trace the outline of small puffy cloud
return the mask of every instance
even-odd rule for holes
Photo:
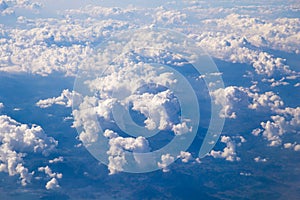
[[[236,154],[236,146],[234,141],[228,136],[221,136],[221,142],[225,144],[226,144],[226,146],[222,151],[218,151],[212,150],[210,153],[211,156],[215,158],[223,158],[227,160],[227,161],[231,161],[231,162],[235,161],[239,161],[240,159]]]
[[[51,106],[54,104],[61,105],[67,107],[72,107],[73,103],[77,103],[80,102],[81,98],[81,96],[77,93],[73,91],[71,93],[68,89],[64,89],[66,90],[63,90],[60,96],[46,99],[42,100],[40,100],[35,104],[41,108],[46,108]],[[73,102],[73,100],[76,100],[76,102]]]
[[[47,190],[59,188],[60,187],[56,178],[53,178],[47,182],[45,187]]]
[[[29,171],[24,165],[24,157],[26,157],[27,153],[33,153],[37,154],[40,153],[46,155],[57,145],[57,141],[50,137],[45,134],[40,126],[34,125],[30,127],[26,124],[22,124],[5,115],[1,115],[0,118],[0,172],[7,172],[10,176],[19,175],[21,180],[21,184],[25,185],[30,182],[33,172],[29,172]]]
[[[54,189],[60,187],[58,183],[57,179],[61,179],[63,175],[61,174],[63,173],[58,173],[52,172],[52,169],[48,166],[44,167],[40,167],[39,166],[38,171],[43,172],[51,179],[46,183],[45,187],[47,190],[52,189]]]
[[[159,168],[162,168],[163,172],[169,172],[168,165],[172,164],[175,160],[175,158],[169,154],[165,154],[161,156],[161,161],[157,163]]]
[[[0,111],[3,107],[4,109],[4,105],[1,101],[0,103]]]
[[[190,152],[187,152],[181,151],[179,156],[177,157],[180,158],[182,162],[186,163],[193,159],[193,158]]]
[[[255,157],[254,160],[256,162],[267,162],[267,159],[266,158],[262,158],[259,156],[257,157]]]
[[[64,160],[65,159],[61,156],[57,157],[59,158],[55,158],[51,160],[49,160],[49,163],[54,163],[63,162]]]
[[[300,151],[300,144],[298,144],[294,146],[294,150],[296,151]]]
[[[175,134],[176,135],[180,135],[185,134],[192,131],[192,127],[189,128],[186,123],[187,122],[182,122],[184,123],[181,123],[173,125],[172,130]]]
[[[284,148],[289,149],[293,149],[295,151],[300,151],[300,144],[295,143],[291,144],[293,143],[285,143],[284,146]]]
[[[40,167],[37,169],[41,172],[43,172],[50,177],[62,178],[62,174],[60,173],[56,173],[52,172],[51,168],[48,166],[44,167]]]
[[[289,149],[293,147],[294,145],[291,143],[285,143],[284,146],[284,148]]]
[[[251,176],[253,174],[245,172],[240,172],[240,175],[243,176]]]

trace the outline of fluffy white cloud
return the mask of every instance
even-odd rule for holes
[[[47,175],[52,178],[54,177],[58,178],[62,178],[62,174],[60,173],[58,173],[52,172],[51,168],[48,166],[44,167],[40,167],[37,169],[41,172],[43,172]]]
[[[52,178],[51,180],[47,182],[45,187],[47,190],[59,188],[60,187],[56,178]]]
[[[262,110],[267,109],[273,111],[275,111],[283,107],[284,103],[278,95],[271,91],[269,91],[262,94],[254,93],[248,93],[251,98],[253,99],[250,105],[249,104],[249,108],[259,110],[259,109]]]
[[[182,159],[180,160],[185,163],[186,163],[193,159],[193,158],[190,152],[187,152],[181,151],[179,156],[177,157]]]
[[[300,151],[300,144],[298,144],[294,146],[294,150],[296,151]]]
[[[0,172],[7,172],[10,176],[19,175],[21,180],[21,185],[26,185],[31,180],[32,174],[35,172],[30,172],[24,165],[24,159],[27,153],[41,153],[46,155],[57,145],[57,141],[50,137],[45,134],[40,126],[34,125],[30,127],[28,125],[17,122],[9,117],[5,115],[1,115],[0,118]]]
[[[96,43],[109,36],[114,30],[121,29],[125,29],[128,27],[126,22],[107,20],[93,20],[89,19],[88,22],[79,21],[71,19],[60,20],[58,19],[39,18],[32,20],[22,16],[18,18],[18,24],[25,26],[28,24],[33,24],[26,31],[15,28],[5,28],[2,33],[3,37],[0,41],[0,62],[1,64],[0,71],[3,71],[12,73],[29,72],[34,74],[47,75],[58,71],[66,74],[67,75],[74,75],[83,60],[87,59],[90,55],[94,53],[93,44]]]
[[[58,71],[73,76],[82,62],[94,54],[94,45],[104,40],[116,31],[155,25],[161,27],[169,27],[187,33],[193,38],[212,55],[226,61],[251,64],[258,74],[272,76],[281,73],[288,74],[292,72],[283,58],[279,58],[256,47],[266,47],[278,50],[299,53],[299,26],[300,22],[298,18],[261,19],[247,15],[231,14],[236,8],[203,8],[186,4],[184,9],[163,7],[151,8],[143,7],[111,8],[91,5],[78,9],[73,9],[62,11],[64,15],[63,20],[52,18],[37,18],[33,20],[20,15],[17,23],[26,27],[26,31],[15,28],[7,27],[3,28],[0,44],[0,55],[1,71],[16,72],[28,72],[45,75]],[[37,3],[29,1],[9,1],[13,8],[1,1],[2,13],[14,12],[15,7],[19,7],[37,10],[42,6]],[[250,11],[248,9],[240,8],[237,13]],[[220,14],[225,16],[220,18]]]
[[[61,156],[58,157],[48,161],[50,162],[48,163],[54,163],[63,162],[64,160],[65,159]]]
[[[239,111],[242,115],[241,109],[244,113],[248,108],[261,112],[267,112],[272,111],[273,114],[279,109],[283,107],[284,103],[279,96],[274,93],[275,92],[270,91],[263,93],[259,93],[252,91],[247,88],[240,87],[234,86],[229,86],[225,88],[220,88],[210,93],[215,103],[223,107],[220,113],[220,117],[231,118],[236,118]]]
[[[180,12],[182,11],[176,10],[167,10],[167,9],[163,7],[158,7],[160,8],[157,8],[153,11],[155,12],[153,18],[154,18],[154,22],[153,23],[157,25],[162,25],[164,26],[169,25],[176,26],[180,25],[184,25],[188,23],[187,20],[187,14]]]
[[[159,162],[157,163],[159,168],[162,168],[163,172],[169,172],[169,170],[168,165],[169,165],[175,161],[175,158],[169,154],[165,154],[161,156],[161,162]]]
[[[299,133],[300,129],[300,107],[294,108],[293,108],[288,107],[284,109],[280,109],[276,110],[276,115],[271,116],[271,120],[269,120],[266,122],[261,122],[261,125],[262,129],[256,129],[252,132],[255,136],[256,135],[262,134],[269,142],[270,147],[271,146],[278,146],[282,144],[282,138],[284,134],[291,133],[289,134],[295,133]],[[285,142],[284,146],[285,148],[289,148],[293,145]]]
[[[185,134],[192,131],[192,127],[187,127],[189,126],[185,123],[187,122],[183,122],[178,124],[173,125],[172,130],[175,134],[176,135],[180,135]]]
[[[73,91],[71,93],[68,89],[64,89],[66,90],[63,90],[60,96],[46,99],[44,100],[40,100],[35,104],[38,106],[42,108],[46,108],[51,106],[54,104],[61,105],[67,107],[72,107],[73,103],[73,100],[77,101],[75,103],[75,104],[81,101],[81,96],[77,93]]]
[[[29,11],[33,13],[38,13],[42,5],[40,2],[35,2],[28,0],[0,0],[0,17],[3,16],[9,16],[14,15],[16,11],[20,11],[20,9]]]
[[[4,109],[4,105],[1,101],[0,103],[0,111],[3,107]]]
[[[225,144],[226,144],[226,146],[222,151],[218,151],[212,150],[209,154],[215,158],[223,158],[227,160],[228,161],[239,161],[240,159],[236,154],[236,145],[234,141],[228,136],[221,136],[221,140],[220,141]]]
[[[171,123],[167,112],[165,106],[166,102],[170,101],[171,95],[172,94],[170,90],[165,90],[167,91],[160,92],[157,94],[144,93],[140,95],[131,95],[129,101],[131,101],[133,105],[132,109],[138,111],[144,115],[147,119],[143,122],[145,122],[145,127],[150,130],[154,130],[156,129],[163,130],[169,127],[170,127]]]
[[[107,129],[106,129],[103,135],[109,139],[109,150],[107,151],[109,163],[108,164],[108,168],[110,172],[110,174],[114,174],[118,172],[123,171],[123,166],[127,163],[126,158],[125,151],[127,151],[139,153],[149,152],[150,150],[149,144],[146,138],[142,137],[133,138],[131,137],[126,137],[126,138],[118,136],[119,135],[111,130]],[[135,161],[139,162],[139,159]]]
[[[249,104],[248,99],[248,94],[245,88],[233,86],[230,86],[223,89],[223,88],[218,89],[212,92],[211,95],[215,103],[222,106],[223,107],[220,113],[220,117],[229,118],[236,118],[236,111],[241,108],[247,108],[248,104]]]
[[[57,179],[61,179],[63,175],[61,174],[63,173],[58,173],[52,172],[52,169],[48,166],[44,167],[40,167],[39,166],[38,171],[43,172],[47,175],[50,180],[46,183],[45,187],[47,190],[51,189],[55,189],[60,187],[58,182]]]

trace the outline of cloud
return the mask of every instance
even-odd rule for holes
[[[55,158],[51,160],[49,160],[49,163],[52,163],[50,164],[54,163],[63,162],[64,160],[65,159],[61,156],[57,157],[59,158]]]
[[[276,115],[271,116],[271,119],[265,122],[261,122],[261,129],[256,129],[252,132],[254,135],[258,135],[262,134],[262,136],[268,140],[270,146],[278,146],[282,144],[282,141],[283,135],[288,134],[295,134],[299,133],[300,129],[300,107],[293,108],[287,107],[285,108],[276,110]],[[284,148],[289,148],[291,144],[286,143]]]
[[[157,25],[170,26],[170,25],[174,26],[174,25],[180,26],[184,25],[188,23],[187,18],[187,14],[183,13],[179,10],[167,10],[167,9],[163,7],[159,7],[154,10],[154,16],[151,16],[154,18],[154,22],[153,23]]]
[[[267,110],[275,111],[283,107],[284,105],[284,103],[280,97],[273,92],[271,91],[269,91],[262,94],[254,93],[248,93],[251,98],[253,99],[251,103],[248,107],[252,109],[259,110],[264,110],[269,111]]]
[[[185,163],[186,163],[193,159],[193,158],[190,152],[187,152],[181,151],[179,156],[177,157],[182,159],[180,160]]]
[[[293,143],[285,143],[284,146],[283,144],[284,148],[289,149],[293,149],[295,151],[300,151],[300,144],[298,144],[295,142]]]
[[[228,136],[221,136],[221,142],[225,144],[226,144],[226,146],[222,151],[218,151],[212,150],[210,153],[211,156],[215,158],[224,158],[225,160],[233,162],[234,161],[239,161],[240,159],[236,154],[236,146],[234,141]]]
[[[26,72],[46,76],[55,72],[59,72],[68,75],[75,75],[81,63],[88,58],[94,53],[93,43],[97,44],[118,29],[126,29],[128,26],[126,22],[107,20],[92,20],[87,23],[80,20],[81,22],[71,19],[62,20],[53,18],[39,18],[32,20],[21,15],[18,19],[17,23],[25,27],[29,24],[32,24],[24,31],[13,27],[7,28],[2,32],[3,38],[1,36],[0,49],[0,61],[1,65],[0,70],[5,72],[14,73]]]
[[[136,138],[128,137],[125,138],[120,136],[112,130],[106,129],[103,135],[109,139],[109,150],[107,151],[109,163],[108,164],[108,168],[110,172],[111,175],[123,171],[123,167],[127,162],[125,152],[126,151],[134,152],[139,153],[149,152],[150,150],[149,144],[146,138],[142,137],[141,136]],[[135,161],[139,162],[139,159]]]
[[[60,173],[53,173],[50,167],[48,166],[44,167],[40,167],[39,166],[38,171],[43,172],[47,175],[52,178],[54,177],[58,178],[62,178],[62,174]]]
[[[4,105],[1,101],[0,104],[0,110],[4,108]]]
[[[222,106],[222,110],[220,112],[220,117],[235,119],[238,114],[244,114],[248,112],[247,109],[255,110],[258,112],[265,112],[265,113],[269,112],[276,113],[276,111],[284,106],[284,103],[278,95],[271,91],[268,91],[264,93],[260,93],[252,91],[247,88],[234,86],[229,86],[225,88],[220,88],[210,93],[215,103]]]
[[[34,172],[30,172],[25,166],[26,166],[24,159],[28,153],[32,153],[36,154],[40,153],[46,155],[54,149],[58,142],[51,137],[49,137],[45,134],[40,126],[34,125],[30,127],[26,124],[22,124],[5,115],[1,115],[0,120],[0,171],[8,173],[10,176],[19,175],[21,180],[21,184],[25,185],[30,182],[32,176]]]
[[[215,103],[222,106],[223,107],[219,115],[224,118],[230,118],[234,119],[237,117],[236,112],[238,109],[243,108],[247,108],[249,103],[248,100],[248,93],[245,88],[233,86],[230,86],[223,89],[223,88],[218,89],[212,92],[211,95]]]
[[[266,158],[262,158],[259,156],[257,157],[255,157],[254,160],[256,162],[267,162],[267,159]]]
[[[63,177],[62,173],[58,173],[52,172],[52,169],[48,166],[44,167],[40,167],[39,166],[38,171],[43,172],[45,173],[50,180],[46,183],[45,187],[47,190],[59,188],[60,187],[58,182],[57,179],[61,179]]]
[[[178,123],[180,124],[173,125],[172,130],[175,134],[176,135],[180,135],[185,134],[192,131],[192,127],[189,128],[186,123],[187,122],[182,122],[184,123]]]
[[[42,4],[38,2],[34,2],[27,0],[5,0],[7,1],[1,0],[0,3],[0,17],[3,16],[10,16],[16,13],[16,11],[18,11],[22,10],[23,12],[25,11],[29,11],[32,13],[38,13],[40,8],[42,7]]]
[[[60,187],[56,178],[52,178],[51,180],[47,182],[45,187],[47,190],[59,188]]]
[[[63,90],[60,96],[46,99],[44,100],[40,100],[35,104],[41,108],[46,108],[51,106],[55,104],[60,105],[67,107],[72,107],[73,103],[73,99],[74,100],[77,102],[74,103],[78,103],[77,101],[80,101],[81,97],[79,94],[73,91],[71,93],[68,89],[64,89],[66,90]]]
[[[175,161],[175,158],[169,154],[165,154],[161,156],[161,162],[158,162],[157,164],[159,168],[162,168],[163,172],[169,172],[168,165],[169,165]]]

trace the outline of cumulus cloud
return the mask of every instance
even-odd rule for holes
[[[50,162],[48,163],[54,163],[63,162],[64,160],[65,159],[61,156],[58,157],[48,161]]]
[[[186,163],[193,159],[193,158],[190,152],[181,151],[179,156],[177,157],[180,158],[182,162]]]
[[[0,71],[15,72],[29,72],[42,75],[47,75],[57,71],[70,75],[74,75],[82,62],[95,53],[94,46],[105,40],[114,33],[121,30],[128,30],[145,26],[171,27],[187,34],[194,39],[212,55],[225,61],[245,63],[252,65],[257,73],[270,76],[282,73],[288,74],[293,73],[284,59],[271,54],[265,47],[283,51],[299,53],[299,26],[300,22],[298,18],[286,18],[262,19],[257,16],[253,17],[236,13],[249,13],[249,9],[239,8],[220,8],[194,6],[184,2],[185,9],[161,6],[156,8],[146,7],[105,7],[90,5],[76,9],[61,10],[63,20],[52,18],[39,18],[32,20],[23,16],[18,17],[17,23],[26,27],[26,31],[10,27],[2,28],[0,47]],[[9,6],[7,1],[2,1],[0,8],[0,14],[12,14],[16,8],[25,8],[36,12],[43,6],[37,2],[25,1],[10,1]],[[162,44],[161,50],[168,45]],[[276,5],[278,11],[280,6]],[[291,9],[285,6],[284,9]],[[225,17],[220,18],[220,14]]]
[[[60,72],[69,75],[75,75],[77,69],[81,66],[80,63],[94,53],[93,43],[97,43],[101,40],[107,38],[114,30],[121,29],[126,29],[128,26],[126,22],[107,20],[90,20],[88,23],[71,19],[62,20],[53,18],[38,18],[34,20],[29,19],[21,15],[18,19],[18,23],[22,26],[33,25],[24,31],[12,27],[10,28],[5,28],[1,35],[2,35],[0,45],[0,62],[1,64],[0,71],[12,73],[28,72],[33,74],[37,74],[45,76],[55,72]]]
[[[52,171],[52,169],[48,166],[44,167],[40,167],[39,166],[38,171],[43,172],[47,175],[48,179],[51,179],[46,183],[45,187],[47,190],[59,188],[60,187],[58,182],[57,179],[61,179],[63,175],[61,174],[63,173],[57,173]]]
[[[289,149],[293,149],[295,151],[300,151],[300,144],[298,144],[295,142],[293,143],[285,143],[284,146],[283,144],[284,148]]]
[[[210,153],[211,156],[215,158],[224,158],[225,160],[233,162],[234,161],[238,161],[241,159],[237,156],[236,151],[236,145],[234,141],[228,136],[221,136],[221,140],[220,141],[225,144],[226,144],[226,146],[222,151],[218,151],[212,150]]]
[[[298,144],[294,146],[294,150],[296,151],[300,151],[300,144]]]
[[[73,100],[80,102],[81,97],[80,94],[77,93],[73,91],[71,93],[68,89],[64,89],[66,90],[63,90],[60,96],[46,99],[42,100],[40,100],[35,104],[41,108],[46,108],[51,106],[55,104],[60,105],[67,107],[72,107],[73,103],[74,103]],[[77,103],[76,101],[75,103]]]
[[[142,137],[133,138],[131,137],[127,137],[125,138],[120,136],[112,130],[106,129],[103,135],[109,139],[109,150],[107,151],[109,163],[108,164],[108,168],[110,172],[110,174],[114,174],[118,172],[123,171],[123,167],[127,162],[125,152],[126,151],[134,152],[139,153],[149,152],[150,150],[149,144],[146,138]],[[139,159],[135,161],[139,162]]]
[[[20,176],[21,184],[25,185],[30,182],[33,172],[29,172],[29,170],[24,165],[25,162],[24,159],[27,153],[33,153],[37,154],[40,153],[46,155],[57,145],[57,141],[50,137],[45,134],[40,126],[34,125],[30,127],[26,124],[22,124],[5,115],[0,115],[0,139],[1,143],[0,148],[0,171],[8,173],[11,176],[18,175]]]
[[[51,180],[47,182],[45,187],[47,190],[59,188],[60,187],[56,178],[52,178]]]
[[[163,172],[169,172],[169,170],[168,166],[175,161],[175,159],[172,155],[168,154],[165,154],[161,156],[161,161],[157,163],[159,168],[162,168]]]
[[[271,119],[265,122],[261,122],[261,128],[256,129],[252,132],[254,135],[258,135],[262,134],[262,136],[268,140],[270,146],[278,146],[282,144],[282,139],[284,134],[290,133],[291,134],[295,134],[299,133],[300,127],[300,107],[292,108],[288,107],[284,109],[280,109],[276,110],[276,115],[271,116]],[[283,145],[286,148],[290,148],[292,144],[287,143]]]
[[[237,113],[247,112],[247,109],[251,109],[255,110],[259,112],[269,112],[276,113],[276,111],[280,109],[285,105],[281,98],[272,91],[268,91],[264,93],[260,93],[252,91],[247,88],[234,86],[229,86],[225,88],[220,88],[210,93],[215,103],[222,106],[222,110],[220,112],[220,116],[226,118],[230,118],[234,119],[237,117]]]
[[[215,103],[219,105],[222,105],[223,108],[220,112],[220,117],[227,118],[236,118],[236,111],[241,108],[247,108],[248,104],[249,104],[248,99],[248,94],[245,88],[233,86],[230,86],[223,89],[223,88],[218,89],[212,92],[211,95]]]

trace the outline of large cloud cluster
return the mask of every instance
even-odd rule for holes
[[[300,18],[271,18],[267,19],[262,16],[266,13],[279,13],[282,8],[290,10],[298,9],[297,4],[288,6],[260,7],[256,10],[260,15],[252,18],[250,9],[245,9],[238,7],[227,8],[211,7],[202,2],[194,1],[185,1],[182,9],[172,8],[173,2],[160,7],[152,8],[133,7],[121,8],[117,7],[111,8],[96,6],[87,6],[83,8],[62,11],[60,18],[37,18],[33,20],[24,16],[18,16],[17,9],[22,8],[37,12],[41,8],[41,4],[25,0],[0,0],[0,13],[1,17],[13,15],[16,19],[15,26],[0,23],[0,71],[13,73],[28,72],[35,74],[46,75],[59,72],[69,75],[75,75],[82,63],[95,54],[95,47],[108,38],[115,32],[148,26],[168,27],[185,33],[195,40],[197,45],[205,48],[213,57],[229,62],[251,65],[260,82],[261,76],[264,83],[270,83],[271,87],[288,85],[291,80],[298,79],[300,75],[287,62],[280,54],[282,52],[298,56],[300,52]],[[73,127],[82,127],[83,131],[79,132],[79,139],[86,144],[95,142],[98,138],[99,126],[93,119],[101,118],[110,123],[114,121],[112,112],[116,105],[132,105],[132,109],[145,117],[143,122],[148,130],[166,130],[173,131],[176,136],[188,133],[192,130],[185,121],[179,123],[172,119],[166,105],[170,102],[175,104],[175,100],[169,90],[153,93],[140,94],[136,93],[141,82],[147,83],[154,82],[160,85],[174,85],[175,79],[172,73],[153,73],[150,66],[139,60],[123,59],[123,67],[107,76],[98,78],[89,82],[89,89],[100,93],[99,98],[91,97],[82,98],[76,93],[65,89],[60,96],[38,101],[36,105],[42,108],[46,108],[54,104],[70,107],[74,104],[74,99],[78,99],[82,103],[73,111],[74,121]],[[222,106],[221,117],[233,119],[240,117],[242,113],[247,114],[249,110],[267,113],[271,115],[270,119],[261,123],[259,128],[253,131],[253,135],[261,135],[268,141],[270,146],[278,146],[284,143],[284,147],[300,151],[300,146],[294,141],[283,141],[283,136],[288,133],[299,133],[299,107],[294,108],[286,107],[279,95],[272,91],[260,92],[258,86],[249,87],[231,86],[211,92],[214,102]],[[6,116],[2,115],[0,119],[1,158],[0,171],[4,171],[11,175],[19,174],[23,185],[29,182],[32,174],[24,165],[25,152],[45,153],[53,148],[56,144],[55,140],[47,137],[39,126],[29,126],[21,124]],[[109,139],[109,169],[111,174],[121,171],[126,162],[125,151],[148,152],[150,147],[145,137],[122,137],[116,133],[106,129],[103,135]],[[222,136],[221,140],[226,146],[223,150],[210,152],[213,157],[226,159],[230,161],[239,160],[236,154],[236,145],[232,138],[227,136]],[[59,177],[46,167],[40,169],[52,179],[46,184],[47,189],[59,187],[58,181]],[[167,165],[176,159],[169,154],[165,154],[157,164],[163,171],[168,171]],[[183,152],[179,155],[183,162],[189,161],[191,156],[188,152]],[[156,47],[163,49],[176,44],[171,44],[159,41]],[[103,59],[108,59],[109,55],[104,55]],[[111,48],[120,48],[112,44]],[[0,109],[4,106],[0,102]],[[142,74],[135,73],[140,70]],[[295,83],[296,88],[300,83]],[[250,15],[240,14],[244,12]]]
[[[32,20],[22,16],[18,18],[18,25],[34,24],[32,27],[25,31],[8,27],[4,29],[1,34],[3,36],[0,41],[1,57],[0,61],[1,65],[0,70],[3,71],[16,73],[17,72],[28,72],[43,75],[47,75],[57,71],[70,75],[74,74],[82,60],[87,59],[93,52],[93,45],[96,45],[118,29],[123,29],[128,27],[127,23],[118,21],[109,20],[105,21],[91,20],[90,22],[70,20],[66,19],[62,21],[57,19],[42,19]]]
[[[69,75],[74,74],[82,61],[88,58],[93,52],[94,46],[107,38],[113,33],[120,30],[128,30],[145,26],[171,27],[182,32],[186,32],[193,38],[213,56],[231,62],[247,63],[253,66],[256,72],[270,77],[283,73],[289,75],[292,71],[284,59],[271,54],[268,48],[276,50],[299,53],[299,30],[300,22],[298,18],[265,19],[239,14],[233,14],[231,9],[210,7],[205,9],[205,13],[211,12],[211,16],[203,17],[203,8],[187,4],[181,8],[163,7],[152,8],[134,7],[121,8],[117,7],[86,6],[80,9],[73,9],[62,11],[64,15],[63,20],[51,18],[39,18],[34,20],[21,16],[17,19],[17,24],[21,26],[28,26],[25,32],[16,28],[3,26],[0,43],[1,55],[1,71],[16,72],[28,72],[46,75],[58,71]],[[37,4],[27,1],[14,1],[16,5],[32,6]],[[225,15],[223,19],[218,18],[220,14]],[[7,6],[3,0],[3,9]]]
[[[243,111],[244,112],[248,112],[247,109],[252,109],[261,112],[275,112],[284,106],[284,102],[281,100],[280,96],[276,95],[274,92],[270,91],[263,93],[259,93],[251,90],[247,88],[234,86],[229,86],[223,89],[221,88],[212,92],[211,95],[216,104],[222,105],[222,109],[219,116],[226,118],[237,118],[237,113]]]
[[[40,154],[47,155],[57,145],[57,141],[50,137],[45,134],[40,126],[32,125],[30,128],[28,125],[19,123],[9,117],[5,115],[1,115],[0,118],[0,172],[7,172],[10,176],[19,175],[22,185],[26,185],[30,181],[32,176],[34,172],[30,172],[28,168],[25,167],[24,163],[24,159],[27,153]]]

